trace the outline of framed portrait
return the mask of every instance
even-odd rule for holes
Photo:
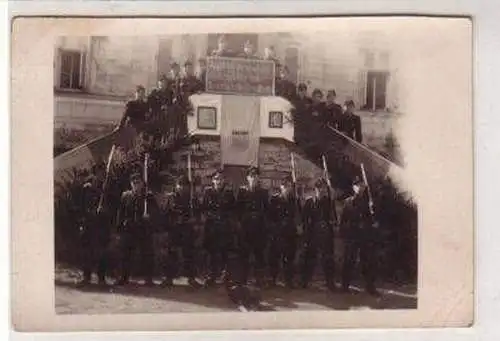
[[[271,111],[269,114],[269,128],[283,128],[283,113],[278,111]]]
[[[199,108],[198,106],[197,119],[197,125],[198,129],[205,129],[216,130],[217,128],[217,112],[216,108],[212,107],[200,106]]]

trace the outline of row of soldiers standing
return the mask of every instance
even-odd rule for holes
[[[343,264],[341,273],[342,289],[348,292],[353,269],[359,255],[367,291],[376,295],[375,280],[374,234],[376,230],[372,219],[370,202],[364,182],[356,179],[348,191],[334,193],[326,180],[322,178],[315,183],[313,196],[303,199],[298,196],[291,178],[284,179],[280,186],[271,193],[260,185],[258,169],[250,168],[247,174],[246,183],[235,192],[225,184],[221,171],[213,175],[211,186],[205,189],[199,201],[192,191],[188,177],[183,177],[177,182],[175,191],[168,206],[160,208],[155,195],[146,188],[146,182],[138,172],[130,176],[130,190],[123,192],[116,217],[113,211],[104,209],[99,204],[103,172],[92,178],[86,184],[83,199],[86,209],[82,216],[82,227],[84,258],[84,284],[90,283],[92,270],[97,267],[99,281],[104,284],[108,265],[108,252],[112,225],[116,227],[120,248],[119,279],[114,285],[126,285],[130,280],[133,251],[138,250],[141,257],[141,269],[148,285],[153,285],[155,254],[153,244],[156,232],[166,232],[168,239],[166,249],[161,252],[166,256],[160,267],[163,271],[163,286],[170,287],[174,284],[174,279],[182,275],[188,278],[189,286],[198,287],[201,266],[196,242],[201,232],[204,253],[207,257],[209,273],[203,282],[208,287],[214,285],[223,272],[230,275],[233,282],[246,285],[251,277],[255,278],[257,285],[275,285],[282,274],[286,287],[294,288],[297,271],[300,287],[307,288],[313,279],[316,263],[321,259],[322,271],[327,287],[336,291],[335,277],[334,242],[339,225],[340,236],[344,242]],[[345,205],[340,222],[332,205],[334,201],[342,201]],[[296,262],[299,249],[303,252],[300,261]],[[196,226],[203,226],[200,232]]]

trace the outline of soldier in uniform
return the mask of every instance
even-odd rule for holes
[[[268,208],[269,196],[267,190],[261,187],[258,181],[259,170],[254,167],[250,167],[246,175],[247,184],[239,188],[237,196],[237,213],[241,220],[239,239],[239,244],[241,264],[243,273],[241,282],[246,285],[250,268],[250,258],[253,254],[255,260],[254,268],[258,286],[262,284],[264,267],[265,267],[265,252],[267,236],[266,223],[265,216]]]
[[[209,268],[210,273],[206,285],[210,286],[214,284],[216,279],[222,270],[227,270],[228,259],[229,253],[232,248],[233,235],[234,233],[232,226],[235,203],[235,198],[232,190],[229,186],[225,186],[222,175],[222,171],[218,170],[213,176],[212,181],[212,185],[205,190],[203,201],[202,208],[205,213],[205,238],[204,243],[209,255]]]
[[[172,134],[178,136],[180,133],[182,126],[182,118],[181,120],[182,112],[182,91],[181,87],[182,81],[179,64],[176,62],[171,63],[171,68],[167,82],[167,88],[169,100],[167,121]]]
[[[344,200],[344,209],[342,215],[341,228],[341,232],[344,242],[344,252],[342,274],[342,287],[345,292],[349,292],[349,288],[351,281],[352,271],[359,256],[363,276],[365,280],[366,289],[369,294],[377,296],[379,294],[375,287],[376,269],[375,244],[376,242],[376,222],[374,221],[370,211],[370,202],[366,184],[358,177],[354,178],[351,195]]]
[[[279,74],[276,84],[276,95],[282,97],[286,99],[292,103],[294,103],[297,95],[296,86],[292,82],[288,80],[288,76],[289,72],[287,65],[283,65],[278,68]]]
[[[91,283],[91,277],[93,269],[97,269],[98,281],[99,284],[106,284],[105,279],[108,264],[107,253],[107,249],[110,239],[111,217],[101,201],[102,189],[105,173],[104,167],[95,166],[93,171],[94,175],[90,175],[86,180],[83,186],[81,194],[80,217],[80,234],[81,242],[83,279],[80,285],[87,285]]]
[[[184,273],[188,279],[188,284],[192,287],[198,287],[199,285],[196,279],[195,248],[196,233],[195,228],[196,221],[199,216],[199,208],[197,203],[191,196],[189,185],[189,180],[187,176],[182,176],[177,182],[175,191],[172,200],[172,212],[174,220],[169,232],[169,241],[170,245],[169,256],[169,263],[167,267],[166,281],[163,284],[168,287],[172,285],[173,280],[177,274],[176,263],[178,260],[178,250],[180,249],[182,253],[183,262],[182,266]]]
[[[360,143],[362,142],[362,132],[361,119],[358,115],[354,114],[355,104],[351,99],[345,102],[346,111],[341,117],[338,128],[342,132],[351,138],[355,140]]]
[[[326,123],[330,125],[336,129],[339,129],[339,123],[341,119],[343,112],[342,107],[336,103],[336,90],[332,89],[328,91],[326,99]]]
[[[167,108],[170,101],[169,97],[170,95],[167,88],[167,80],[165,76],[163,76],[159,79],[157,88],[152,90],[148,97],[148,102],[151,110],[152,116],[156,126],[154,133],[155,140],[161,139],[162,133],[161,127],[165,127],[166,123]]]
[[[293,103],[295,108],[293,111],[293,118],[295,125],[295,141],[300,144],[306,142],[309,138],[307,129],[308,119],[308,113],[312,104],[311,98],[307,96],[307,91],[308,89],[306,83],[300,83],[297,88],[297,95]]]
[[[211,56],[216,57],[235,57],[235,53],[227,48],[227,43],[226,38],[224,35],[220,35],[218,39],[218,46],[216,50],[212,51]]]
[[[138,85],[136,89],[135,95],[135,99],[130,101],[126,103],[126,109],[118,126],[117,129],[121,129],[123,127],[127,124],[129,124],[135,128],[138,132],[142,132],[144,128],[149,112],[149,105],[147,101],[145,89],[142,85]]]
[[[271,285],[275,286],[281,267],[283,267],[284,273],[285,283],[288,288],[293,288],[294,264],[297,247],[297,228],[300,206],[299,200],[296,196],[292,186],[291,177],[286,177],[283,181],[278,191],[271,196],[269,207],[269,228],[271,237],[270,239],[269,262],[271,273]]]
[[[327,182],[323,179],[319,179],[315,184],[315,193],[313,197],[307,198],[303,208],[304,230],[305,243],[304,256],[302,267],[302,287],[307,288],[313,277],[313,273],[319,253],[321,257],[322,267],[327,286],[331,290],[335,290],[334,275],[334,230],[335,218],[330,196],[328,191]]]
[[[147,191],[143,180],[140,173],[136,172],[130,176],[131,190],[126,191],[122,194],[120,206],[117,219],[120,242],[120,248],[122,259],[122,275],[116,285],[126,285],[129,281],[131,270],[133,253],[137,248],[141,256],[141,268],[146,281],[146,285],[153,285],[154,255],[153,245],[154,219],[158,211],[157,204],[151,192]]]
[[[248,40],[244,42],[244,44],[242,53],[237,56],[241,58],[252,59],[258,59],[259,57],[255,54],[252,43]]]
[[[202,58],[198,59],[199,67],[198,79],[200,83],[201,87],[201,91],[205,91],[206,83],[206,70],[207,68],[206,59]]]

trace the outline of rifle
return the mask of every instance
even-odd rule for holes
[[[187,156],[187,157],[188,179],[190,188],[190,196],[189,200],[190,216],[191,218],[195,218],[194,217],[193,200],[194,192],[192,175],[191,162],[191,154],[190,152]]]
[[[104,199],[105,192],[107,188],[109,177],[110,168],[113,156],[116,148],[116,144],[113,144],[108,159],[106,167],[106,172],[105,177],[102,188],[102,192],[100,196],[99,202],[97,210],[97,214],[99,214],[102,212]]]
[[[149,157],[149,153],[145,153],[144,162],[144,177],[145,189],[144,208],[144,216],[147,216],[148,214],[148,208],[147,204],[148,196],[148,169]]]
[[[324,176],[327,183],[328,193],[328,199],[330,203],[330,207],[333,213],[333,220],[335,224],[338,224],[338,221],[336,209],[335,205],[333,201],[333,197],[332,192],[333,192],[331,183],[330,179],[325,155],[323,153],[322,158]]]
[[[300,212],[300,208],[298,202],[299,198],[297,188],[296,182],[295,163],[294,154],[292,151],[290,154],[291,159],[292,181],[294,196],[295,212],[295,216],[297,231],[298,231],[300,235],[302,232],[300,227],[300,218],[299,216]]]
[[[368,196],[369,202],[369,208],[371,217],[374,218],[373,201],[373,199],[369,184],[367,178],[365,170],[364,165],[362,162],[361,165],[360,164],[363,180],[363,181],[367,189]]]

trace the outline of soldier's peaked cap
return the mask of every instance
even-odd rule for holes
[[[323,92],[318,88],[315,88],[312,93],[313,97],[314,96],[318,94],[322,96],[323,96]]]
[[[298,89],[301,90],[307,90],[307,85],[304,83],[299,83],[298,85]]]
[[[247,172],[247,176],[250,175],[259,175],[260,173],[258,168],[253,166],[252,166],[248,168]]]
[[[179,65],[180,64],[174,61],[172,62],[171,62],[170,66],[173,67],[178,67]]]
[[[184,66],[192,66],[193,64],[190,60],[186,60],[184,64]]]
[[[355,106],[355,104],[353,100],[346,100],[344,104],[347,106]]]
[[[145,91],[145,87],[142,85],[137,85],[136,87],[136,91]]]

